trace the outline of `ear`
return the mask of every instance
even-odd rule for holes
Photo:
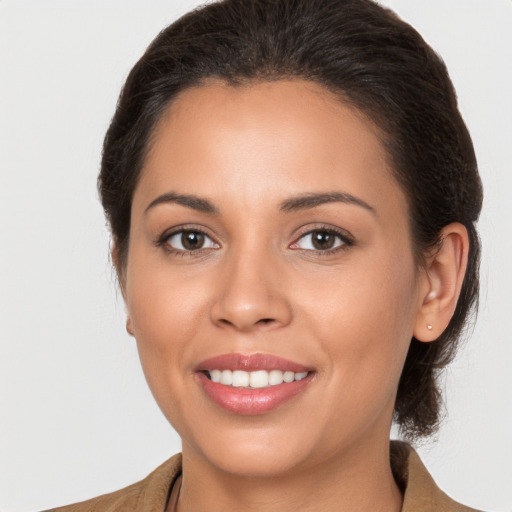
[[[130,336],[134,336],[134,333],[133,328],[131,323],[131,319],[129,315],[127,315],[126,324],[126,331]]]
[[[111,243],[110,252],[111,260],[113,264],[116,271],[117,276],[119,285],[123,298],[126,299],[125,294],[125,264],[122,260],[119,249],[118,245],[114,238]]]
[[[460,293],[466,270],[469,250],[469,240],[466,228],[461,223],[453,223],[448,225],[442,230],[440,245],[433,254],[427,257],[421,280],[420,290],[421,290],[420,300],[422,300],[415,320],[414,331],[414,337],[420,341],[425,342],[433,341],[441,335],[448,325],[454,313]]]
[[[126,306],[125,283],[125,265],[120,255],[120,252],[118,246],[114,240],[112,240],[110,252],[111,260],[113,264],[116,271],[117,276],[120,289]],[[125,323],[126,331],[130,336],[134,336],[134,333],[130,316],[127,312],[126,325]]]

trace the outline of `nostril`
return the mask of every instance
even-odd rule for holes
[[[257,327],[270,327],[276,323],[276,319],[272,318],[262,318],[253,323],[249,322],[245,324],[241,322],[234,322],[225,318],[221,318],[217,320],[218,324],[227,327],[233,327],[237,329],[245,330]]]

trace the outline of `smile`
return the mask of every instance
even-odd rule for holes
[[[206,376],[213,382],[238,388],[250,388],[254,389],[261,388],[299,381],[305,378],[309,372],[300,372],[296,373],[291,371],[271,370],[260,370],[249,372],[242,370],[224,370],[214,369],[205,372]]]
[[[286,359],[266,354],[255,354],[251,355],[237,354],[227,354],[209,359],[198,366],[195,374],[201,387],[209,399],[226,411],[240,415],[255,415],[267,413],[274,410],[306,390],[309,384],[313,380],[315,373],[313,369]]]

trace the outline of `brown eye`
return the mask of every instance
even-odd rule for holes
[[[201,233],[190,231],[184,231],[181,235],[181,244],[185,250],[196,250],[202,248],[203,244],[204,244],[205,236]]]
[[[218,248],[219,246],[209,237],[204,232],[193,230],[182,230],[175,233],[168,238],[166,243],[175,250],[180,251],[195,251],[207,248]]]
[[[315,249],[322,250],[327,250],[333,248],[336,241],[336,235],[330,232],[326,231],[315,231],[311,233],[311,238],[312,244]]]
[[[334,230],[322,229],[317,229],[304,234],[300,237],[301,238],[290,247],[293,249],[301,249],[321,252],[326,251],[347,245],[352,245],[351,241],[341,235]]]

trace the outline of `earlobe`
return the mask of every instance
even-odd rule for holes
[[[469,250],[469,240],[466,228],[461,223],[453,223],[446,226],[441,233],[441,243],[434,253],[427,258],[424,271],[421,302],[416,318],[414,329],[414,337],[420,341],[427,342],[433,341],[441,335],[448,325],[454,313],[460,293],[466,270]]]
[[[128,316],[126,320],[126,330],[129,335],[132,336],[134,335],[133,329],[131,324],[131,320],[129,316]]]

